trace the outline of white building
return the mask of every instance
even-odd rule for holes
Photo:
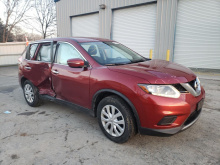
[[[149,53],[150,49],[153,49],[153,58],[166,59],[166,54],[167,50],[170,50],[170,60],[179,63],[188,67],[197,68],[220,69],[220,0],[136,0],[55,0],[56,3],[57,15],[58,37],[82,36],[89,37],[97,37],[113,39],[131,48],[145,57],[149,57]]]

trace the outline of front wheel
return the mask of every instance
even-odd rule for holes
[[[133,116],[131,113],[130,109],[126,103],[120,97],[116,96],[112,95],[114,96],[109,96],[100,101],[99,106],[98,104],[97,114],[99,125],[102,130],[106,136],[108,138],[113,141],[117,143],[123,143],[125,142],[136,133]]]
[[[39,97],[38,90],[29,80],[27,80],[24,82],[23,89],[25,99],[28,104],[29,105],[33,107],[36,107],[40,105],[41,103],[41,101]]]

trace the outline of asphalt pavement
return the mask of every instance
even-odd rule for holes
[[[18,84],[17,69],[16,65],[10,67],[0,67],[0,165],[7,165],[11,164],[20,165],[56,165],[89,164],[93,165],[114,164],[136,164],[140,165],[151,164],[173,164],[177,165],[186,164],[199,164],[204,165],[209,164],[220,165],[220,74],[216,73],[204,73],[198,72],[202,84],[206,91],[206,97],[202,114],[199,119],[193,126],[186,130],[170,137],[159,137],[143,135],[138,134],[126,143],[122,144],[117,144],[107,139],[101,131],[96,120],[86,112],[66,106],[47,101],[39,107],[33,108],[27,105],[24,98],[22,90]]]

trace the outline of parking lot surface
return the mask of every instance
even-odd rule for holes
[[[104,164],[174,164],[220,164],[220,75],[207,73],[206,74],[198,73],[202,77],[200,80],[206,91],[206,97],[203,111],[199,119],[193,126],[186,130],[170,137],[161,137],[142,135],[138,134],[128,142],[123,144],[116,144],[107,139],[101,131],[97,123],[97,119],[92,117],[87,113],[78,109],[46,101],[40,107],[34,108],[27,105],[24,98],[22,90],[18,84],[17,71],[17,66],[10,67],[0,67],[0,165],[5,165],[12,164],[21,165],[32,164],[36,165],[77,164],[93,164],[91,165]],[[4,113],[9,110],[9,113]]]

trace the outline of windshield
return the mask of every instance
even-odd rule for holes
[[[88,42],[84,43],[80,43],[80,44],[88,53],[92,58],[100,64],[103,65],[120,65],[133,63],[147,61],[145,60],[150,60],[141,56],[133,51],[122,45],[116,42]]]

